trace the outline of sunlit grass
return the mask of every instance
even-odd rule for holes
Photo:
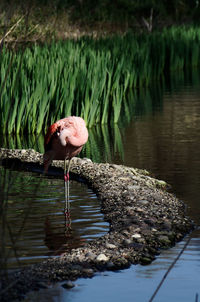
[[[86,37],[76,40],[70,40],[62,42],[54,42],[50,45],[40,46],[36,44],[31,47],[14,52],[4,47],[0,54],[0,120],[3,133],[20,133],[25,132],[38,134],[54,121],[69,115],[75,115],[82,116],[89,127],[98,124],[117,123],[122,112],[127,113],[127,96],[133,88],[137,90],[144,86],[149,86],[151,82],[160,79],[164,74],[173,70],[183,70],[199,64],[200,36],[200,29],[195,27],[183,28],[172,27],[160,33],[145,34],[139,35],[128,34],[122,37],[103,38],[96,40]],[[133,91],[133,101],[135,96]]]

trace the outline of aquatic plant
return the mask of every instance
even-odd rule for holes
[[[28,48],[12,51],[5,47],[1,50],[0,57],[0,119],[3,133],[39,133],[56,120],[69,115],[78,115],[83,117],[90,128],[95,124],[118,123],[122,112],[128,114],[127,105],[127,96],[133,89],[133,96],[140,87],[149,85],[154,81],[162,78],[164,74],[168,73],[174,70],[183,70],[199,64],[200,34],[200,29],[193,27],[173,27],[162,32],[155,32],[151,34],[134,35],[130,33],[124,36],[115,36],[108,38],[101,38],[97,40],[87,37],[83,37],[77,40],[71,40],[55,42],[41,46],[35,44]],[[132,102],[138,97],[134,96]]]

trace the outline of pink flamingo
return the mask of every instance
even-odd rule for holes
[[[77,155],[82,149],[83,145],[87,142],[88,138],[88,131],[86,127],[85,122],[81,117],[69,116],[58,121],[53,124],[49,127],[46,135],[44,144],[45,152],[43,159],[44,163],[44,173],[47,173],[49,165],[51,164],[52,160],[64,160],[64,174],[65,194],[66,210],[67,208],[66,214],[69,215],[69,178],[70,162],[71,158]],[[66,161],[68,160],[68,166]],[[67,164],[67,169],[65,168]]]

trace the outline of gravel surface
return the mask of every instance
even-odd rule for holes
[[[152,262],[162,249],[170,248],[186,234],[194,228],[194,223],[185,215],[185,205],[172,194],[167,191],[168,185],[163,181],[152,178],[147,171],[106,163],[94,163],[88,159],[73,158],[70,170],[71,177],[79,180],[83,179],[96,193],[101,203],[101,210],[104,215],[104,219],[110,224],[109,232],[103,236],[87,243],[83,247],[72,249],[70,252],[62,254],[59,258],[52,258],[35,265],[30,266],[10,275],[7,279],[3,278],[0,284],[1,301],[12,301],[18,298],[23,298],[26,293],[31,290],[47,287],[48,281],[59,281],[66,280],[66,288],[74,287],[72,282],[80,277],[92,277],[96,272],[104,270],[117,270],[129,267],[130,265],[139,263],[145,265]],[[43,155],[33,150],[18,150],[0,149],[0,159],[3,165],[42,173],[43,169],[42,161]],[[63,161],[54,161],[52,165],[55,169],[48,172],[57,171],[63,172]]]

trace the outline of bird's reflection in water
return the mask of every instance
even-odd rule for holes
[[[45,224],[45,237],[44,241],[49,250],[48,256],[57,256],[62,254],[73,249],[84,245],[86,241],[86,239],[80,237],[80,235],[72,229],[71,222],[71,218],[64,215],[64,219],[63,226],[58,226],[54,224],[50,221],[49,217],[46,217]]]

